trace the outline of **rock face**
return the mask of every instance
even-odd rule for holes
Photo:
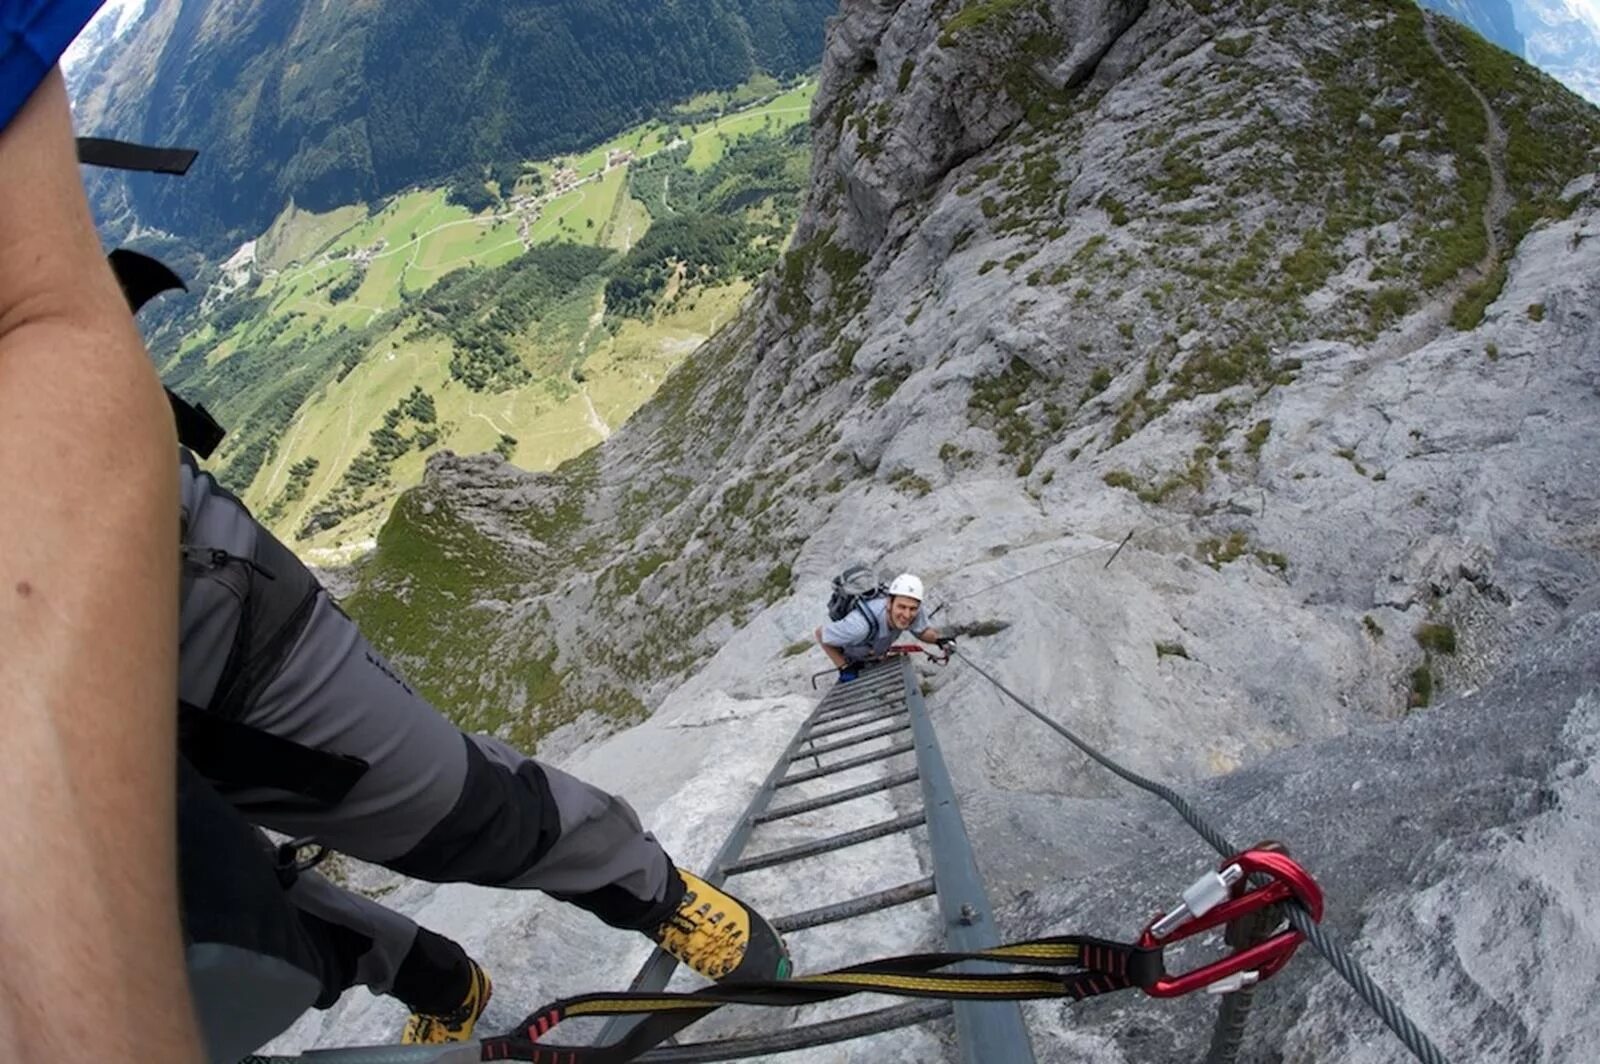
[[[1293,829],[1298,857],[1317,872],[1330,900],[1324,923],[1347,941],[1359,934],[1354,955],[1451,1060],[1580,1061],[1597,1031],[1589,1002],[1600,961],[1581,885],[1594,873],[1596,740],[1600,735],[1600,613],[1591,594],[1488,685],[1427,714],[1289,751],[1195,789],[1191,797],[1238,844]],[[1121,800],[1122,816],[1150,829],[1107,838],[1110,810],[1072,809],[1032,841],[1065,872],[1025,895],[1006,918],[1030,929],[1140,927],[1152,906],[1151,877],[1184,884],[1212,855],[1173,814],[1141,795]],[[1309,947],[1303,947],[1289,969],[1259,989],[1242,1060],[1397,1062],[1413,1058]],[[1085,1042],[1097,1046],[1096,1061],[1189,1062],[1202,1056],[1213,1010],[1212,1000],[1198,996],[1175,1003],[1130,1000],[1036,1010],[1034,1030],[1068,1030],[1065,1047],[1035,1035],[1041,1060],[1073,1060]],[[1070,845],[1059,839],[1063,819],[1075,827]],[[1044,822],[1036,816],[1020,821],[1035,830]],[[1094,877],[1073,874],[1073,868],[1094,867]]]
[[[855,558],[923,576],[942,625],[996,634],[963,640],[973,658],[1127,764],[1193,790],[1237,839],[1284,838],[1329,885],[1334,927],[1458,1060],[1580,1061],[1591,1009],[1534,962],[1553,928],[1586,974],[1597,949],[1577,894],[1587,856],[1530,868],[1529,846],[1592,851],[1592,785],[1600,453],[1600,206],[1593,178],[1600,127],[1592,110],[1522,64],[1411,5],[844,2],[830,32],[814,125],[814,182],[795,244],[766,287],[611,441],[550,477],[478,460],[439,459],[387,528],[351,608],[430,690],[463,716],[535,740],[560,726],[548,749],[598,771],[612,746],[573,743],[652,711],[790,696],[822,656],[805,648],[833,573]],[[1007,932],[1077,929],[1129,935],[1212,859],[1172,816],[1048,738],[959,665],[929,680],[936,723]],[[1402,1052],[1308,956],[1264,990],[1250,1060],[1399,1060]],[[1204,1051],[1209,1014],[1200,1000],[1032,1009],[1041,1060],[1192,1061]],[[633,777],[647,821],[697,808]],[[790,716],[743,722],[738,739],[781,744]]]

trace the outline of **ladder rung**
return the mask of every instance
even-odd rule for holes
[[[827,712],[818,714],[812,721],[813,725],[830,723],[869,713],[878,712],[891,705],[903,705],[905,700],[890,694],[885,694],[881,696],[861,699],[830,708]]]
[[[756,818],[755,824],[765,823],[836,804],[912,782],[919,778],[917,771],[913,769],[841,791],[785,806],[767,812]]]
[[[919,812],[825,838],[748,858],[725,867],[723,873],[729,876],[782,864],[844,848],[874,839],[903,832],[926,823],[925,813]]]
[[[884,727],[878,730],[839,740],[820,746],[801,750],[793,756],[792,761],[797,761],[829,753],[909,730],[912,726],[908,718],[900,722]]]
[[[914,742],[904,741],[884,750],[870,752],[850,759],[781,778],[774,785],[774,790],[890,758],[899,754],[910,752],[914,749]]]
[[[897,699],[880,702],[828,718],[813,722],[812,726],[813,730],[823,727],[835,726],[854,727],[889,712],[905,712],[905,702]]]
[[[934,879],[930,877],[875,893],[781,917],[773,921],[774,927],[780,934],[836,922],[907,903],[935,894],[936,890]]]
[[[901,694],[904,690],[903,680],[895,678],[890,681],[869,683],[858,680],[841,689],[837,686],[824,697],[819,707],[825,712],[834,710],[844,706]]]
[[[806,738],[811,741],[831,735],[841,733],[879,721],[905,715],[907,711],[902,707],[896,707],[882,712],[875,716],[865,717],[859,720],[830,726],[819,730],[807,732]]]

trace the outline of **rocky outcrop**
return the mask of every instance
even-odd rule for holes
[[[903,210],[935,192],[960,164],[990,152],[1023,120],[1034,89],[1058,93],[1087,83],[1109,51],[1146,12],[1149,0],[1115,0],[1109,3],[974,4],[969,13],[945,20],[949,5],[932,0],[910,3],[846,0],[827,47],[823,76],[814,106],[815,181],[821,190],[833,181],[836,194],[813,197],[817,209],[802,223],[796,242],[803,243],[830,227],[837,244],[871,255],[884,242],[893,216],[903,223],[918,212]],[[1139,37],[1147,39],[1171,36],[1177,12],[1169,13],[1146,20]],[[994,32],[994,22],[1005,22],[1005,32]]]

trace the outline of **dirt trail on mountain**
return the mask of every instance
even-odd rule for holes
[[[1477,269],[1485,276],[1496,266],[1502,254],[1511,250],[1504,247],[1506,233],[1505,225],[1511,206],[1505,175],[1506,134],[1495,112],[1484,95],[1459,67],[1445,56],[1438,43],[1433,16],[1424,13],[1424,25],[1429,44],[1442,63],[1449,67],[1478,102],[1485,116],[1487,130],[1483,150],[1491,174],[1491,190],[1482,213],[1489,248]]]
[[[1353,394],[1353,386],[1377,367],[1407,356],[1439,337],[1450,325],[1451,311],[1468,289],[1486,279],[1514,249],[1507,247],[1506,222],[1512,204],[1505,173],[1506,134],[1495,112],[1484,95],[1456,63],[1447,58],[1437,39],[1433,14],[1423,13],[1427,41],[1441,63],[1451,70],[1478,102],[1486,119],[1486,134],[1481,148],[1490,170],[1490,190],[1481,214],[1486,236],[1486,253],[1480,261],[1433,294],[1425,306],[1407,318],[1396,331],[1377,341],[1348,379],[1344,395]],[[1335,399],[1334,408],[1342,402]]]

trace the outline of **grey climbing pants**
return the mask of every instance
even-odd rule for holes
[[[185,569],[180,638],[180,698],[187,714],[205,713],[310,750],[366,763],[357,780],[334,800],[311,797],[247,772],[240,779],[197,758],[198,774],[248,823],[295,837],[310,837],[330,848],[420,879],[539,890],[586,909],[615,927],[652,929],[677,907],[684,888],[668,857],[626,802],[486,736],[464,734],[419,696],[290,554],[185,453],[181,468],[184,513]],[[321,962],[319,1005],[325,1007],[356,983],[400,998],[421,1011],[448,1011],[464,994],[466,965],[460,948],[389,909],[306,871],[286,891],[291,908],[300,914]],[[289,596],[279,609],[258,609],[258,596]]]

